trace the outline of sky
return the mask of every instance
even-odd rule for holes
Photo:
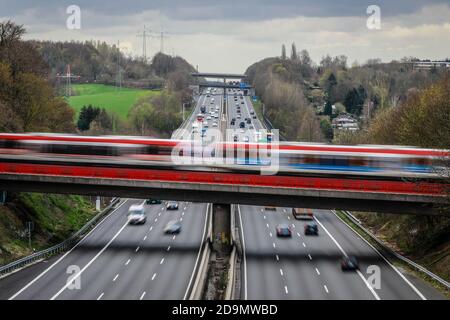
[[[147,56],[150,57],[161,50],[161,31],[164,35],[163,53],[182,56],[202,72],[220,72],[243,73],[249,65],[264,58],[280,55],[282,43],[286,45],[289,54],[291,44],[295,42],[298,51],[306,49],[317,64],[324,55],[347,55],[349,64],[355,61],[362,63],[372,58],[379,58],[385,61],[398,60],[405,56],[412,56],[423,59],[437,59],[450,58],[450,0],[381,0],[377,1],[351,0],[328,1],[322,0],[230,0],[226,1],[202,0],[132,0],[124,1],[72,0],[68,1],[0,0],[0,21],[9,19],[27,28],[26,39],[50,40],[98,40],[116,44],[120,41],[120,48],[125,54],[142,57],[142,31],[145,27],[150,36],[147,40]],[[79,19],[75,12],[68,9],[73,4],[80,9]],[[372,10],[373,5],[379,6]]]

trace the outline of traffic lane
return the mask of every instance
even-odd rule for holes
[[[303,259],[310,263],[305,263],[309,268],[306,273],[311,277],[317,279],[317,285],[312,288],[321,290],[313,295],[307,295],[311,299],[350,299],[354,300],[361,299],[368,300],[376,298],[367,287],[364,281],[354,272],[342,272],[339,263],[341,255],[339,250],[323,230],[319,230],[319,236],[306,236],[304,233],[304,225],[309,221],[296,220],[291,213],[291,208],[283,208],[283,223],[288,223],[291,227],[293,232],[292,236],[294,240],[304,253]],[[299,270],[294,263],[291,267],[291,271]],[[288,271],[288,275],[293,274]],[[288,260],[288,264],[292,262]]]
[[[256,299],[278,299],[284,291],[284,287],[277,274],[277,269],[272,260],[261,259],[261,256],[270,256],[275,257],[274,249],[271,242],[269,241],[266,229],[261,227],[261,218],[257,207],[247,206],[239,206],[241,211],[242,229],[245,245],[246,267],[247,271],[241,287],[244,291],[247,290],[247,299],[253,300]],[[247,286],[245,289],[245,277]]]
[[[172,243],[165,250],[167,251],[158,263],[158,269],[155,271],[157,274],[154,280],[149,285],[150,293],[145,299],[155,299],[159,300],[166,299],[173,299],[180,300],[188,297],[187,292],[188,287],[195,279],[193,279],[195,266],[198,261],[199,252],[203,239],[203,235],[207,228],[206,224],[207,204],[203,204],[191,203],[187,208],[184,215],[181,216],[182,222],[182,230],[175,238],[170,235],[160,235],[163,237],[169,238]]]
[[[356,273],[342,273],[339,266],[339,254],[335,252],[334,244],[325,236],[313,237],[304,237],[302,233],[303,223],[294,219],[289,214],[289,210],[285,208],[279,208],[275,211],[267,211],[262,208],[254,207],[244,207],[241,215],[253,215],[260,217],[253,222],[254,229],[249,230],[249,224],[243,223],[245,230],[245,234],[259,234],[261,230],[266,230],[266,237],[261,237],[257,241],[265,250],[253,251],[251,247],[255,239],[247,237],[246,242],[246,254],[248,269],[248,282],[249,298],[274,299],[374,299],[365,284]],[[294,232],[292,238],[276,238],[276,228],[277,224],[289,224]],[[261,276],[280,280],[275,284],[266,285],[261,280]]]
[[[120,272],[132,252],[136,252],[136,250],[141,244],[143,238],[148,230],[148,225],[153,223],[154,219],[157,219],[159,213],[165,207],[162,205],[152,205],[146,206],[147,218],[147,222],[142,225],[127,225],[102,254],[95,259],[92,263],[79,277],[79,283],[80,287],[73,289],[67,288],[54,298],[64,300],[77,300],[96,299],[104,292],[106,286],[112,282],[116,282],[115,276]],[[95,243],[88,247],[86,246],[81,249],[89,250],[96,248],[101,248],[101,246]]]
[[[277,237],[276,228],[279,224],[288,224],[289,222],[283,212],[284,208],[277,208],[273,211],[265,210],[264,207],[258,207],[264,225],[261,228],[265,227],[270,237],[269,241],[274,249],[275,256],[268,260],[267,263],[272,263],[275,267],[274,277],[278,278],[283,287],[278,293],[277,299],[327,299],[326,295],[319,278],[314,276],[314,270],[313,266],[307,258],[305,249],[297,239],[293,237],[289,238]]]
[[[317,210],[315,214],[318,221],[327,229],[337,242],[348,255],[355,255],[359,260],[361,272],[367,279],[370,275],[368,271],[368,266],[375,266],[379,268],[380,272],[380,282],[381,286],[379,289],[375,288],[375,292],[379,295],[380,299],[421,299],[420,292],[418,293],[376,252],[352,230],[347,227],[342,221],[329,211],[323,210]],[[321,228],[320,223],[318,228]]]
[[[271,230],[276,234],[275,228],[280,224],[286,224],[290,226],[293,233],[291,238],[276,238],[275,242],[278,256],[276,262],[280,267],[280,272],[279,276],[284,279],[287,286],[286,291],[288,291],[287,298],[294,299],[373,299],[369,291],[362,280],[355,274],[347,274],[343,275],[339,267],[335,264],[336,256],[333,251],[333,245],[325,236],[311,237],[303,235],[303,223],[294,219],[290,213],[289,208],[277,208],[277,211],[266,211],[264,215]]]
[[[63,299],[125,299],[130,300],[147,299],[154,288],[154,282],[159,277],[158,273],[168,248],[173,241],[172,236],[164,235],[163,229],[167,223],[172,220],[189,219],[195,224],[201,215],[186,216],[179,210],[167,210],[160,208],[153,212],[146,224],[139,226],[130,226],[120,239],[118,238],[98,261],[90,267],[85,281],[96,284],[85,291],[72,296],[66,293],[59,297]],[[199,243],[194,243],[188,239],[184,241],[184,247],[171,246],[173,252],[181,251],[185,253],[184,259],[194,256],[198,251]],[[180,283],[188,281],[182,278],[187,277],[182,272],[172,275],[172,279]],[[180,203],[180,208],[190,208],[190,204]],[[185,288],[180,287],[178,291],[180,295],[184,294]],[[192,272],[193,266],[190,271],[186,269],[187,273]],[[163,286],[167,286],[166,282]]]
[[[143,200],[126,200],[116,209],[105,218],[86,236],[71,250],[69,251],[51,265],[43,272],[31,281],[26,286],[17,289],[18,291],[10,298],[17,299],[50,299],[53,294],[60,288],[65,285],[70,275],[67,272],[69,267],[76,265],[83,268],[100,250],[91,250],[87,251],[83,249],[83,245],[89,246],[94,243],[105,246],[111,238],[117,233],[126,221],[126,216],[129,205],[134,204],[141,203]],[[26,268],[24,270],[18,272],[26,272]]]

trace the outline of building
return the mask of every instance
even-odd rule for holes
[[[441,68],[445,68],[450,69],[450,60],[435,61],[425,60],[419,60],[411,62],[413,63],[413,70],[428,70]]]
[[[352,115],[348,114],[342,114],[332,120],[332,126],[334,130],[342,130],[357,131],[359,130],[359,126],[357,121]]]

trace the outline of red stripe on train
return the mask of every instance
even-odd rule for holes
[[[428,195],[441,196],[445,195],[445,188],[450,186],[444,184],[424,182],[419,183],[396,181],[385,181],[327,178],[280,176],[268,176],[253,174],[244,174],[194,171],[170,170],[117,168],[72,166],[32,164],[0,163],[0,173],[74,177],[116,179],[151,181],[193,183],[219,184],[284,188],[295,188],[349,191],[370,192],[377,192],[397,194]]]

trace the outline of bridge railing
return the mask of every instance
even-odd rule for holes
[[[47,258],[49,257],[67,250],[73,247],[82,237],[86,232],[88,230],[94,225],[117,204],[121,200],[118,198],[113,198],[110,204],[70,237],[61,243],[41,251],[32,254],[26,257],[22,258],[0,267],[0,278],[5,276],[11,273],[24,267]]]

